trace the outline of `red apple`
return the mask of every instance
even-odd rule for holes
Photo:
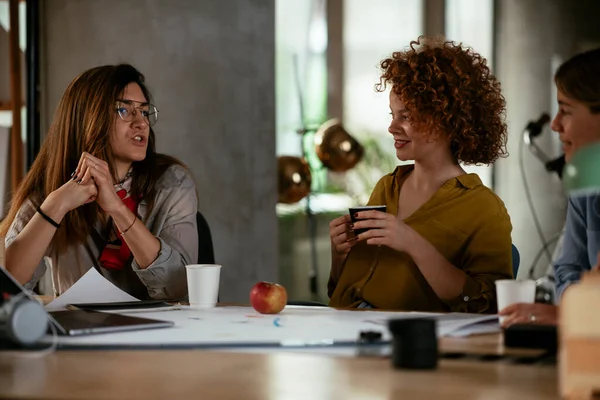
[[[250,293],[250,301],[254,309],[258,312],[264,314],[276,314],[283,310],[287,303],[287,291],[283,286],[276,283],[266,282],[262,281],[254,285]]]

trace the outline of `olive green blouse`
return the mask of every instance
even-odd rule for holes
[[[488,188],[484,186],[477,174],[467,174],[448,180],[424,205],[403,221],[437,248],[447,260],[467,274],[467,280],[460,295],[451,299],[440,299],[430,286],[408,253],[393,250],[385,246],[378,247],[359,242],[352,249],[343,266],[331,270],[328,289],[331,307],[358,307],[363,301],[376,308],[411,311],[493,313],[497,311],[494,280],[512,278],[511,222],[503,202]],[[398,200],[402,184],[413,169],[414,165],[406,165],[385,176],[377,183],[369,201],[369,205],[387,205],[387,212],[397,216]]]

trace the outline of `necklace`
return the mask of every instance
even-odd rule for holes
[[[119,191],[119,190],[123,189],[123,186],[128,179],[131,178],[132,174],[132,169],[130,168],[124,178],[119,182],[114,185],[115,189],[115,191]]]

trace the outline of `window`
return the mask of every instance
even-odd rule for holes
[[[389,101],[387,93],[379,93],[374,90],[374,85],[378,82],[379,72],[378,63],[394,51],[404,49],[422,33],[422,0],[346,0],[344,4],[343,38],[344,50],[344,122],[349,132],[356,136],[359,141],[371,136],[390,154],[395,154],[392,138],[387,131],[389,124]]]
[[[326,96],[327,92],[325,56],[327,41],[327,35],[325,9],[325,0],[276,0],[276,113],[277,155],[301,155],[301,138],[297,131],[303,127],[303,122],[309,124],[319,124],[326,115]],[[302,93],[305,121],[302,121],[299,87]]]
[[[446,37],[450,40],[460,43],[473,48],[477,52],[487,59],[489,67],[493,69],[493,0],[446,0]],[[492,187],[492,167],[484,165],[478,166],[469,165],[464,167],[466,172],[478,174],[485,186]]]

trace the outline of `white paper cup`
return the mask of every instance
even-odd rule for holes
[[[187,280],[190,308],[202,308],[202,309],[215,307],[217,303],[219,288],[221,265],[213,264],[195,264],[186,266]]]
[[[499,311],[510,305],[517,303],[534,303],[535,301],[536,285],[534,280],[515,280],[507,279],[505,280],[499,280],[495,281],[497,298],[498,310]],[[500,317],[500,323],[503,323],[505,317]]]

